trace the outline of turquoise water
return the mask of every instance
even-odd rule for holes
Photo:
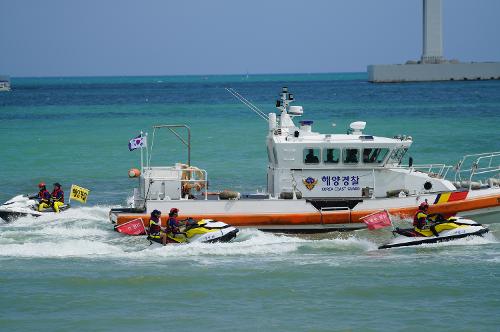
[[[72,182],[91,189],[90,201],[58,216],[26,217],[9,224],[0,224],[0,330],[143,330],[147,329],[248,331],[253,330],[320,331],[343,330],[421,330],[425,328],[454,331],[498,331],[500,302],[499,270],[500,256],[500,223],[490,225],[491,232],[485,237],[415,248],[380,251],[375,248],[392,237],[388,230],[335,233],[318,236],[280,236],[245,229],[235,243],[149,248],[142,238],[124,237],[112,231],[107,215],[110,206],[124,204],[136,182],[127,178],[127,169],[139,166],[139,152],[128,152],[127,141],[143,130],[152,133],[152,124],[184,123],[192,127],[192,164],[208,169],[211,188],[250,191],[265,188],[266,158],[264,145],[267,125],[237,101],[223,89],[231,86],[267,112],[271,112],[282,85],[288,85],[305,112],[304,118],[315,120],[314,128],[323,132],[345,132],[351,121],[367,120],[367,133],[381,136],[412,135],[415,141],[410,154],[416,163],[439,162],[454,164],[463,154],[500,150],[500,81],[491,81],[369,85],[364,74],[337,74],[223,76],[71,78],[25,78],[12,80],[13,92],[0,94],[0,118],[1,162],[0,201],[4,201],[19,193],[35,192],[37,182],[61,182],[66,190]],[[170,135],[159,135],[152,163],[185,162],[186,152]]]

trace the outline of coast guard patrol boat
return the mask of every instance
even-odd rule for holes
[[[268,121],[267,149],[268,159],[267,192],[263,194],[251,194],[243,195],[233,192],[210,193],[207,189],[208,172],[190,165],[190,131],[186,125],[154,125],[153,140],[156,130],[168,129],[184,142],[188,149],[188,162],[167,167],[153,167],[147,163],[141,170],[132,170],[130,175],[139,179],[139,186],[134,191],[133,200],[130,207],[110,210],[110,221],[119,224],[141,217],[146,223],[152,210],[157,209],[167,213],[173,207],[178,208],[183,217],[220,220],[237,227],[252,227],[268,231],[291,232],[316,232],[362,228],[361,217],[383,209],[403,218],[412,217],[420,203],[428,201],[431,213],[439,213],[445,216],[460,215],[488,221],[500,221],[500,152],[466,155],[455,167],[441,164],[425,165],[413,165],[411,158],[407,166],[401,166],[402,160],[412,143],[412,136],[399,136],[391,138],[373,136],[364,132],[366,123],[361,121],[351,123],[347,134],[323,134],[313,131],[313,121],[300,121],[297,126],[295,118],[304,114],[302,106],[291,106],[294,98],[285,86],[276,105],[279,112],[266,115],[233,89],[227,90]],[[176,131],[183,127],[188,133],[187,141]]]

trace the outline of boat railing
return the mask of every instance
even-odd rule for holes
[[[484,177],[490,175],[500,178],[500,152],[493,152],[489,153],[484,153],[465,155],[456,165],[438,164],[430,164],[412,165],[410,169],[426,173],[430,176],[439,178],[448,179],[455,182],[466,181],[467,187],[479,177]],[[408,166],[397,166],[394,168],[403,168],[408,169]],[[497,173],[496,176],[492,174]]]
[[[422,172],[427,174],[432,177],[441,178],[446,178],[446,177],[451,168],[452,170],[454,166],[450,165],[442,164],[422,164],[418,165],[411,165],[410,169]],[[395,168],[401,168],[408,169],[408,166],[398,166]]]
[[[143,172],[144,177],[148,179],[149,180],[177,180],[179,179],[179,175],[176,168],[171,166],[156,166],[154,167],[144,167]]]
[[[494,152],[474,154],[466,155],[459,161],[455,167],[455,176],[454,178],[455,182],[468,180],[469,189],[471,189],[475,179],[488,177],[497,178],[500,180],[500,151],[498,152]]]

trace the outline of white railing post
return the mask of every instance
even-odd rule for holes
[[[372,169],[373,185],[373,191],[371,197],[371,199],[374,199],[375,198],[376,184],[375,170],[373,169]]]

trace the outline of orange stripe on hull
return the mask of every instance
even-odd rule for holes
[[[353,223],[361,223],[360,218],[380,210],[354,210],[352,211],[336,211],[308,213],[255,214],[202,214],[186,216],[180,216],[179,219],[190,217],[196,220],[203,219],[212,219],[222,221],[237,227],[249,227],[272,226],[289,225],[287,226],[310,225],[329,225]],[[500,195],[477,198],[431,205],[429,209],[429,213],[439,213],[447,216],[451,216],[455,215],[459,212],[475,210],[500,206]],[[120,225],[133,219],[139,218],[143,218],[146,227],[149,226],[149,215],[145,214],[117,214],[117,224]],[[389,213],[404,218],[412,218],[416,211],[416,207],[405,207],[388,209]],[[162,219],[162,225],[165,226],[167,218],[165,215]]]
[[[322,217],[320,213],[317,213],[283,214],[250,214],[246,215],[236,214],[205,214],[185,216],[179,216],[179,219],[183,219],[189,217],[196,220],[203,219],[212,219],[224,222],[233,226],[252,227],[275,225],[317,225],[322,223]],[[346,211],[329,213],[327,215],[323,214],[323,223],[328,224],[335,224],[350,223],[350,214]],[[120,225],[135,218],[143,218],[145,226],[149,226],[149,216],[145,214],[119,214],[117,217],[117,224]],[[165,226],[167,218],[162,218],[162,226]]]

